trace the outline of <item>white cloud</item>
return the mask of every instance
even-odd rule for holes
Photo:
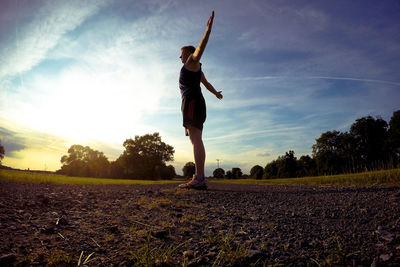
[[[267,151],[268,152],[262,152],[255,155],[258,157],[266,157],[271,156],[271,153]]]
[[[229,134],[223,135],[222,136],[208,137],[204,140],[207,141],[214,141],[218,140],[218,142],[229,142],[233,140],[236,140],[236,138],[248,136],[259,135],[265,136],[266,134],[271,135],[277,134],[282,135],[287,135],[288,133],[293,134],[294,131],[298,131],[303,129],[303,127],[297,126],[295,127],[275,127],[272,129],[266,129],[258,130],[254,129],[238,130]]]
[[[0,65],[0,80],[7,76],[14,76],[30,70],[42,60],[43,60],[49,50],[56,46],[61,37],[66,33],[73,30],[89,17],[95,14],[104,3],[104,1],[84,1],[76,0],[74,1],[47,1],[45,5],[35,10],[36,14],[32,21],[25,25],[19,25],[16,29],[16,37],[15,44],[8,43],[0,47],[0,57],[2,61]]]

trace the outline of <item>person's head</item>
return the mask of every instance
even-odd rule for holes
[[[183,64],[186,63],[187,60],[189,56],[195,52],[195,47],[190,45],[189,46],[185,46],[181,48],[181,55],[180,57]]]

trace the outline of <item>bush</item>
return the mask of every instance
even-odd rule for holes
[[[192,177],[195,173],[195,163],[191,162],[187,162],[183,168],[182,170],[183,172],[184,177],[188,178]]]
[[[222,168],[218,168],[214,170],[213,175],[214,178],[224,178],[225,172]]]
[[[264,171],[262,167],[258,165],[257,165],[253,167],[252,168],[250,172],[250,177],[254,178],[255,179],[262,179]]]

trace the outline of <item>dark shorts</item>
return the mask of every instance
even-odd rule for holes
[[[202,95],[198,95],[192,96],[188,95],[183,98],[182,101],[181,109],[183,117],[183,127],[185,127],[185,133],[188,137],[187,126],[192,126],[197,128],[201,130],[203,129],[203,125],[206,119],[206,106],[204,98]]]

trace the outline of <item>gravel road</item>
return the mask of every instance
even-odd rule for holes
[[[286,266],[329,265],[346,266],[400,266],[400,187],[331,187],[242,185],[211,183],[208,191],[178,190],[175,184],[142,186],[134,185],[81,186],[0,182],[0,265],[21,266],[41,265],[76,266],[82,253],[82,260],[90,256],[88,266],[130,266],[147,261],[160,266],[174,266],[186,263],[190,266],[265,266],[279,264]]]

